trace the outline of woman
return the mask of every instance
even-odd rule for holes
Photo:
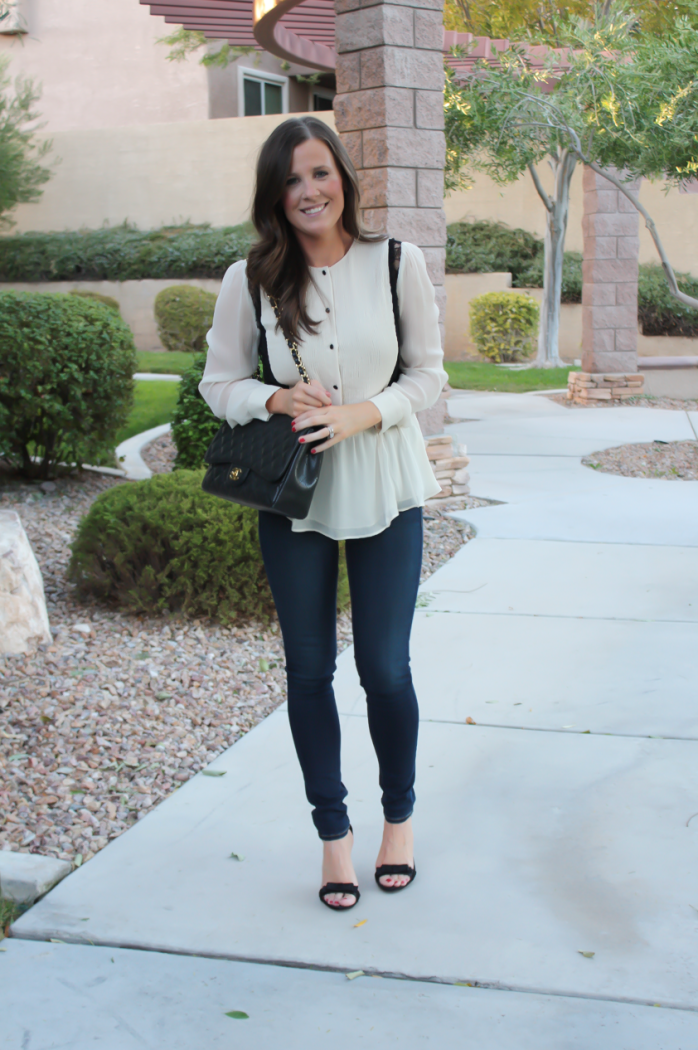
[[[399,353],[388,268],[388,240],[360,228],[358,177],[340,139],[317,118],[303,117],[282,122],[263,145],[258,162],[253,221],[260,238],[245,261],[237,262],[226,272],[208,339],[209,352],[200,391],[215,414],[234,426],[282,412],[292,417],[295,430],[318,425],[311,454],[324,451],[321,475],[306,519],[292,521],[274,513],[260,512],[259,535],[265,566],[278,613],[286,653],[289,721],[315,823],[324,848],[321,901],[336,910],[355,906],[360,894],[351,859],[353,840],[340,770],[340,727],[332,686],[336,655],[336,590],[339,540],[346,540],[356,664],[367,699],[369,728],[379,763],[385,826],[377,861],[376,882],[389,893],[405,888],[415,877],[412,826],[418,710],[409,667],[409,638],[421,568],[423,503],[439,491],[414,413],[435,403],[445,381],[434,293],[420,249],[403,243],[397,282],[400,334],[400,376],[390,384]],[[259,336],[251,290],[261,290],[261,320],[267,335],[269,362],[278,385],[265,384],[254,378]],[[297,338],[302,359],[313,381],[308,386],[300,381],[285,337]],[[267,295],[277,302],[278,322]]]

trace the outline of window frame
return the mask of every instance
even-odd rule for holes
[[[244,106],[244,83],[245,79],[254,80],[263,86],[265,82],[282,86],[282,114],[287,114],[289,110],[289,94],[288,77],[238,65],[238,117],[245,117]],[[262,106],[264,106],[264,93],[262,89]]]
[[[322,98],[327,99],[333,102],[336,92],[328,88],[313,86],[311,86],[309,94],[309,103],[314,106],[314,96],[322,97]],[[313,109],[312,112],[323,112],[321,111],[317,111]]]

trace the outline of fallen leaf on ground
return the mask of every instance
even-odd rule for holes
[[[350,972],[346,974],[347,979],[352,980],[364,975],[365,975],[364,971],[360,970],[356,971]]]
[[[367,921],[369,920],[365,919],[355,924],[354,923],[354,928],[357,928],[362,926],[367,923]]]
[[[226,775],[226,770],[203,770],[202,773],[203,776],[214,777],[220,777]]]
[[[474,725],[477,723],[469,716],[465,719],[466,724]]]
[[[238,861],[244,861],[244,855],[239,854],[234,852],[231,852],[230,857],[230,859],[234,859]]]
[[[233,1010],[225,1013],[225,1016],[235,1019],[249,1019],[249,1015],[242,1011]]]
[[[591,951],[583,951],[579,950],[578,953],[584,957],[587,958],[592,958],[595,956],[595,952]]]

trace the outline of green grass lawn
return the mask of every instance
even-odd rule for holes
[[[456,389],[462,389],[507,392],[524,392],[548,389],[560,389],[567,386],[569,372],[580,370],[570,367],[545,369],[541,368],[530,368],[519,370],[506,369],[489,362],[445,362],[444,366],[449,376],[450,385]]]
[[[157,352],[137,351],[138,360],[137,371],[141,372],[159,374],[183,374],[191,365],[196,355],[184,352]]]
[[[179,383],[175,381],[137,381],[135,385],[134,402],[128,419],[125,425],[118,433],[116,440],[117,445],[128,438],[151,428],[171,421],[179,391]]]

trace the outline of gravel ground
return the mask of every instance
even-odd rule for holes
[[[124,481],[84,471],[80,476],[42,484],[5,482],[0,489],[0,508],[18,510],[42,570],[54,641],[30,656],[0,657],[0,849],[34,852],[82,863],[115,838],[276,708],[285,698],[282,646],[277,625],[248,624],[228,629],[206,621],[136,616],[76,602],[65,579],[71,539],[80,518],[100,492]],[[446,510],[483,505],[490,501],[468,497],[425,509],[424,580],[474,535],[469,527],[446,516]],[[341,615],[337,634],[342,650],[351,642],[349,616]]]
[[[559,393],[555,394],[544,395],[551,400],[568,408],[575,409],[602,408],[635,407],[633,406],[690,411],[698,411],[698,399],[682,399],[645,395],[629,398],[622,402],[615,402],[611,400],[591,401],[584,403],[575,402],[568,400],[565,394]]]
[[[599,471],[635,478],[662,478],[670,480],[698,480],[698,442],[693,441],[671,442],[654,441],[646,444],[629,444],[596,452],[582,460],[583,464]]]
[[[141,450],[141,456],[143,460],[153,473],[166,473],[172,471],[176,454],[176,448],[169,432],[161,437],[151,442]]]

